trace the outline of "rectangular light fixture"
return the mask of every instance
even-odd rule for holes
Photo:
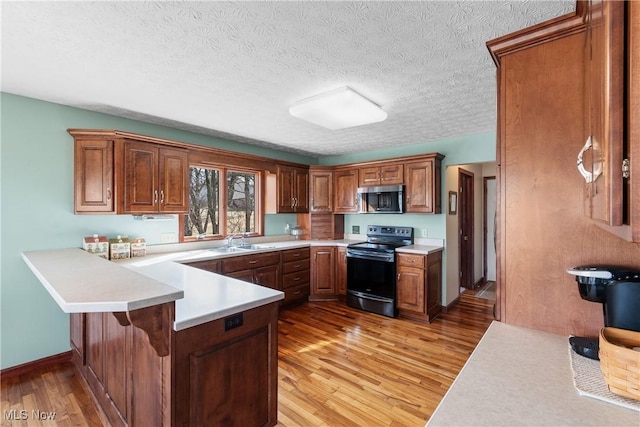
[[[360,95],[348,87],[345,86],[298,101],[289,108],[289,113],[293,116],[332,130],[336,130],[383,121],[387,118],[387,113],[379,106]]]

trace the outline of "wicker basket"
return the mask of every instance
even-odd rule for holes
[[[618,395],[633,399],[640,400],[640,350],[640,332],[636,332],[627,330],[609,327],[601,328],[599,339],[599,349],[600,367],[610,391]]]

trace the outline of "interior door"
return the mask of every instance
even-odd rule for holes
[[[459,219],[458,224],[459,228],[460,272],[460,286],[470,289],[474,289],[474,237],[474,178],[474,174],[461,168],[459,170],[459,181],[458,209]]]

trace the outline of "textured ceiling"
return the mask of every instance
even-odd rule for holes
[[[286,2],[164,2],[160,1],[94,2],[2,2],[2,58],[1,91],[240,141],[318,157],[343,154],[494,131],[496,116],[495,67],[485,46],[486,41],[575,10],[575,1],[474,1],[332,2],[310,1]],[[289,116],[288,108],[296,101],[346,84],[383,107],[389,117],[383,122],[333,132]]]

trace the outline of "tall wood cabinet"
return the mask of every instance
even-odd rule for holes
[[[310,203],[309,212],[313,214],[324,213],[333,213],[333,173],[331,169],[315,169],[312,167],[309,172]]]
[[[497,220],[497,294],[496,315],[503,322],[564,335],[596,336],[603,325],[602,305],[586,302],[580,298],[574,278],[566,273],[566,269],[585,264],[622,264],[640,267],[640,246],[625,241],[596,226],[594,221],[584,215],[585,181],[576,169],[576,159],[590,133],[588,106],[585,102],[585,92],[589,85],[585,47],[587,40],[585,2],[578,2],[576,12],[491,41],[487,43],[498,69],[497,183],[498,187]],[[635,18],[634,23],[639,22],[635,2],[624,2]],[[637,102],[637,92],[631,80],[629,103]],[[630,138],[632,154],[637,142]]]

